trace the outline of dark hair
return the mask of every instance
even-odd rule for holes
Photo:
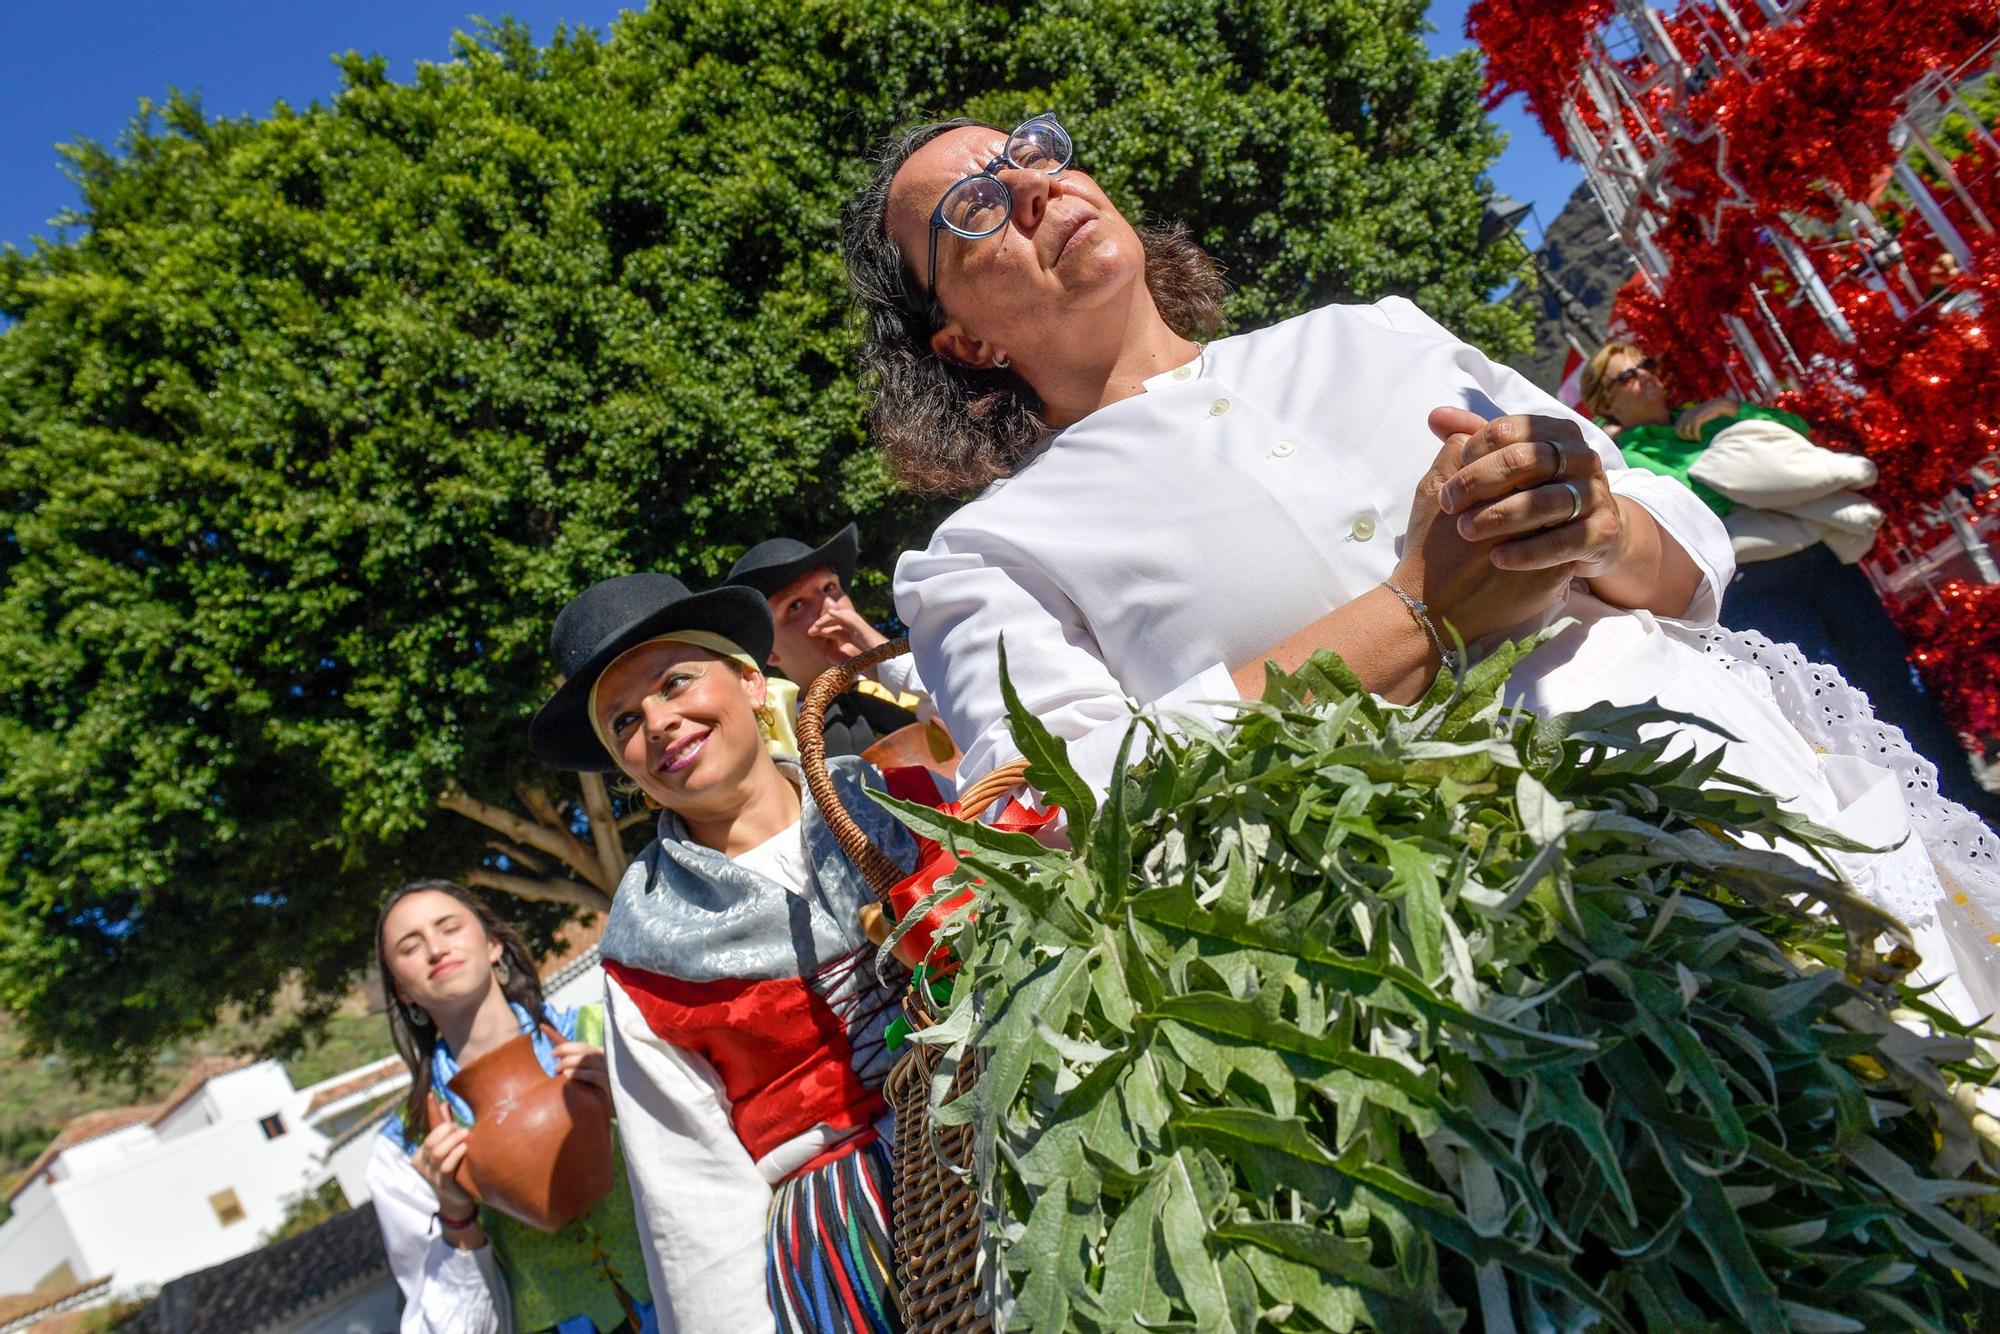
[[[440,1039],[435,1023],[412,1024],[408,1011],[422,1008],[404,1003],[397,995],[383,934],[388,914],[404,899],[421,892],[439,893],[458,901],[472,913],[489,939],[499,941],[508,975],[502,983],[502,994],[532,1015],[548,1020],[545,1002],[534,958],[520,936],[471,891],[453,881],[429,879],[408,882],[388,896],[381,907],[375,930],[378,958],[394,1047],[411,1072],[412,1081],[403,1116],[406,1140],[417,1141],[429,1133],[432,1059]]]
[[[999,128],[960,118],[921,124],[895,134],[881,154],[872,177],[847,204],[843,250],[852,293],[864,323],[860,362],[863,381],[873,390],[869,419],[871,435],[906,488],[925,494],[958,494],[1014,472],[1034,454],[1047,434],[1039,398],[1023,378],[1006,369],[973,369],[949,362],[932,352],[930,340],[937,327],[935,305],[887,232],[890,182],[909,157],[938,135],[963,127]],[[1225,285],[1218,267],[1180,223],[1157,226],[1134,220],[1145,254],[1145,280],[1161,315],[1173,332],[1194,339],[1208,336],[1219,326]]]

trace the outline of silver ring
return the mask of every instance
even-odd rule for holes
[[[1571,523],[1579,517],[1583,509],[1583,498],[1579,489],[1575,484],[1565,481],[1555,483],[1569,493],[1572,499],[1573,507],[1571,512],[1561,523]]]
[[[1555,468],[1549,480],[1551,482],[1560,482],[1564,478],[1567,468],[1567,457],[1560,443],[1551,441],[1550,444],[1555,456]]]

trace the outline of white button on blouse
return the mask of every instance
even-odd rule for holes
[[[1271,457],[1277,459],[1289,459],[1297,452],[1297,446],[1290,440],[1279,440],[1273,444],[1269,452]]]
[[[1012,679],[1026,706],[1065,741],[1085,777],[1103,789],[1135,703],[1200,714],[1197,702],[1235,698],[1230,671],[1385,580],[1396,565],[1415,487],[1440,448],[1426,417],[1438,405],[1461,404],[1487,416],[1523,411],[1580,419],[1524,379],[1451,336],[1406,300],[1395,297],[1373,305],[1327,307],[1262,330],[1213,342],[1198,360],[1150,378],[1141,394],[1110,404],[1060,432],[1002,488],[990,489],[943,521],[927,549],[903,554],[894,587],[920,672],[965,754],[961,772],[977,777],[1015,755],[999,687],[998,654],[1003,634]],[[1711,621],[1735,563],[1721,522],[1678,481],[1626,467],[1609,439],[1585,421],[1582,432],[1602,458],[1613,491],[1642,504],[1701,567],[1705,579],[1687,615]],[[1647,634],[1652,619],[1604,608],[1579,588],[1556,612],[1585,618],[1557,643]],[[1569,654],[1600,675],[1615,652],[1608,639],[1601,654]]]

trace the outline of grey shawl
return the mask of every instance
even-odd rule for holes
[[[813,883],[803,895],[738,865],[720,852],[692,841],[679,817],[663,812],[656,837],[625,871],[611,909],[600,948],[606,960],[691,982],[807,977],[868,943],[859,922],[860,909],[876,897],[861,874],[840,850],[793,762],[778,763],[800,788],[803,830]],[[882,787],[879,773],[856,756],[831,758],[828,765],[845,808],[876,845],[908,871],[916,855],[915,837],[863,791]]]

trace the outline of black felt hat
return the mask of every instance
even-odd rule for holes
[[[785,537],[770,539],[753,546],[736,561],[725,580],[725,585],[753,588],[766,598],[774,596],[799,578],[820,568],[830,568],[838,574],[844,587],[852,588],[854,580],[858,550],[858,529],[851,522],[818,549],[810,548],[803,542]]]
[[[592,728],[587,712],[590,689],[607,666],[629,648],[658,636],[682,630],[704,630],[724,637],[741,646],[759,664],[768,661],[775,631],[767,602],[751,588],[725,586],[694,594],[678,579],[662,573],[640,572],[600,581],[571,601],[558,615],[551,636],[551,653],[564,682],[530,722],[530,748],[543,763],[566,771],[603,772],[617,767]]]

